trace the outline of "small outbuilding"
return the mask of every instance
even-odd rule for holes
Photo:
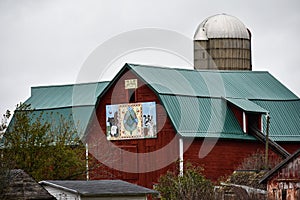
[[[281,200],[300,200],[300,149],[287,158],[267,173],[265,175],[260,182],[263,183],[267,183],[268,199]]]
[[[148,196],[153,195],[158,195],[157,191],[153,190],[120,180],[96,180],[90,181],[68,180],[56,180],[54,181],[41,181],[40,184],[51,194],[58,199],[79,200],[89,199],[98,200],[110,199],[127,200],[144,200],[148,199]]]
[[[8,172],[6,177],[2,177],[2,178],[7,180],[8,181],[2,180],[2,182],[1,182],[3,189],[0,193],[0,199],[11,200],[55,200],[55,198],[51,195],[28,174],[22,170],[20,169],[13,169]]]

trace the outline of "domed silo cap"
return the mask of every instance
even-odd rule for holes
[[[250,32],[243,23],[237,18],[233,16],[225,14],[217,14],[206,19],[199,25],[196,31],[194,36],[194,40],[206,40],[216,38],[233,38],[250,39],[251,35],[250,36]]]

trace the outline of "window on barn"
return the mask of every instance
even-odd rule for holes
[[[248,113],[250,114],[247,114],[248,120],[248,125],[247,129],[249,130],[249,128],[253,127],[259,130],[262,130],[261,118],[261,114],[252,113]]]

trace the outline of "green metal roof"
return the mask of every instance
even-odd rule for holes
[[[254,138],[249,135],[244,133],[235,117],[230,109],[228,108],[224,99],[210,98],[202,98],[185,96],[165,95],[159,95],[160,100],[162,101],[165,108],[178,133],[184,137],[210,137],[225,138],[244,139],[248,139],[253,140]]]
[[[146,66],[130,64],[126,64],[110,83],[106,82],[55,86],[33,87],[31,97],[24,103],[29,104],[38,112],[42,111],[47,112],[59,113],[66,117],[72,116],[74,123],[80,122],[80,130],[85,130],[96,104],[96,100],[101,97],[116,80],[121,76],[124,71],[129,69],[145,82],[157,94],[166,110],[176,131],[184,137],[213,137],[243,139],[254,139],[253,137],[243,132],[231,110],[226,105],[226,100],[235,105],[248,112],[270,113],[271,118],[270,131],[270,137],[275,141],[300,141],[300,99],[289,90],[271,75],[267,72],[243,71],[203,71]]]
[[[152,86],[157,93],[164,94],[183,95],[205,97],[226,97],[231,98],[275,100],[285,100],[298,99],[298,97],[289,90],[275,78],[267,72],[253,71],[235,71],[195,70],[171,68],[165,68],[141,65],[127,64],[130,69]]]
[[[94,106],[98,96],[102,92],[109,82],[99,82],[97,83],[90,83],[76,84],[66,85],[50,86],[32,87],[31,93],[31,97],[23,103],[29,105],[35,109],[55,109],[64,107],[85,106]]]
[[[270,125],[269,134],[271,139],[275,141],[300,141],[300,99],[296,100],[284,101],[269,101],[257,100],[253,101],[253,102],[269,111],[270,119]],[[264,128],[266,127],[265,120],[264,121]]]
[[[59,118],[62,117],[66,120],[70,121],[78,130],[79,133],[83,134],[85,131],[92,113],[94,111],[95,105],[97,98],[104,89],[108,84],[110,82],[99,82],[97,83],[91,83],[75,84],[67,85],[49,86],[33,87],[31,91],[31,97],[24,102],[26,105],[30,105],[30,108],[34,110],[35,117],[42,113],[44,120],[52,123],[59,122]],[[13,124],[14,120],[12,119],[9,125],[10,128]]]
[[[226,100],[238,107],[244,111],[248,112],[261,113],[268,113],[268,111],[258,105],[254,103],[249,100],[245,99],[231,98],[226,98]]]
[[[231,111],[218,100],[213,99],[225,99],[247,112],[270,113],[271,118],[270,131],[270,138],[275,141],[300,141],[300,99],[276,79],[267,72],[245,71],[231,71],[195,70],[157,67],[128,64],[124,66],[126,67],[146,82],[159,96],[176,130],[183,136],[208,137],[206,136],[241,139],[253,139],[252,136],[243,133]]]

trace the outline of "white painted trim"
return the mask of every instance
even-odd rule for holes
[[[89,178],[89,157],[88,159],[89,152],[88,147],[88,143],[86,143],[86,179],[88,182]]]
[[[179,175],[182,176],[183,176],[183,139],[181,138],[179,138]]]
[[[246,114],[247,113],[243,112],[243,130],[246,134]]]
[[[261,130],[262,134],[264,129],[262,128],[264,128],[263,119],[263,115],[262,114],[260,115],[261,121]]]
[[[43,186],[48,186],[53,188],[60,189],[74,194],[78,194],[80,193],[76,190],[71,189],[57,184],[49,182],[50,181],[40,181],[39,184]]]

